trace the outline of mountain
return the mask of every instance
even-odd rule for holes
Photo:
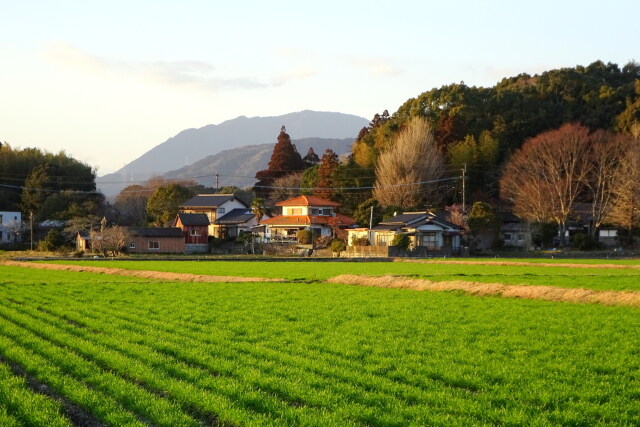
[[[219,174],[219,187],[233,185],[243,188],[253,185],[255,181],[254,177],[257,171],[266,169],[274,147],[274,143],[269,144],[251,145],[223,151],[176,170],[165,173],[163,177],[169,179],[194,179],[200,184],[211,187],[215,185],[215,175]],[[326,149],[331,149],[338,154],[350,153],[355,137],[343,139],[308,138],[292,140],[298,151],[304,157],[310,148],[313,148],[316,154],[321,158]]]
[[[332,139],[355,138],[360,130],[370,123],[367,119],[353,115],[331,112],[320,112],[306,110],[279,116],[250,118],[243,116],[214,125],[208,125],[198,129],[187,129],[153,148],[114,173],[99,177],[96,181],[98,188],[106,195],[114,195],[127,185],[142,182],[155,175],[160,175],[198,161],[207,156],[214,155],[222,151],[249,145],[274,144],[281,127],[286,126],[287,132],[294,139],[315,137]],[[302,155],[307,154],[300,149]],[[321,154],[320,150],[315,151]]]

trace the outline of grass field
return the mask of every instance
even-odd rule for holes
[[[540,285],[601,290],[625,290],[640,291],[640,268],[624,269],[551,267],[508,265],[465,265],[449,263],[357,262],[281,262],[205,261],[201,262],[183,261],[168,262],[158,261],[61,261],[60,263],[92,266],[111,267],[126,269],[151,270],[183,273],[278,278],[296,281],[323,280],[346,273],[351,274],[381,275],[390,274],[424,278],[436,281],[451,280],[471,280],[479,282],[530,285]],[[640,266],[640,261],[625,261],[622,265]]]
[[[376,425],[640,425],[640,309],[634,308],[469,296],[458,292],[422,292],[328,284],[319,280],[343,274],[397,274],[415,277],[467,279],[570,287],[591,286],[598,289],[640,290],[640,270],[576,269],[561,267],[476,266],[390,263],[132,262],[96,262],[100,266],[208,274],[285,278],[287,283],[180,283],[82,272],[50,271],[0,266],[0,425]]]

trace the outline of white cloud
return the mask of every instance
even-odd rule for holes
[[[135,78],[143,82],[161,85],[190,87],[197,90],[216,91],[228,89],[241,89],[264,88],[274,86],[273,82],[265,82],[249,77],[238,77],[230,78],[216,75],[215,67],[206,61],[161,61],[155,62],[115,61],[88,54],[67,43],[56,42],[46,46],[42,53],[43,57],[52,63],[85,73],[110,78]]]
[[[358,58],[351,58],[347,61],[352,65],[365,70],[371,75],[377,77],[394,77],[403,73],[403,70],[398,67],[390,60],[386,58],[374,57],[362,57]]]

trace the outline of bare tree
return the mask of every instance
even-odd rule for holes
[[[620,163],[619,177],[616,183],[614,191],[617,195],[616,202],[608,214],[606,221],[627,230],[627,244],[633,245],[634,241],[634,229],[640,226],[640,139],[636,139],[628,144],[628,150]]]
[[[437,187],[428,181],[435,181],[443,175],[444,161],[443,156],[437,146],[431,129],[426,119],[419,117],[414,117],[409,121],[404,130],[399,133],[394,142],[387,150],[379,155],[376,166],[376,181],[373,193],[374,196],[382,206],[396,206],[407,209],[428,201],[433,204],[437,195]]]
[[[272,202],[276,202],[296,197],[300,195],[300,188],[302,184],[302,172],[297,172],[296,173],[292,173],[280,177],[273,180],[269,196],[269,200]]]
[[[114,226],[110,227],[103,227],[98,231],[91,231],[90,234],[93,251],[101,253],[106,257],[110,253],[114,256],[118,256],[126,244],[129,235],[126,228],[119,226]]]
[[[593,220],[593,226],[590,233],[595,236],[598,229],[603,223],[622,194],[617,187],[619,182],[626,177],[622,176],[626,173],[621,166],[623,161],[630,149],[631,138],[621,135],[617,135],[607,131],[599,130],[590,135],[589,168],[585,183],[591,199],[591,213]]]
[[[567,124],[556,130],[548,131],[526,141],[514,155],[506,166],[500,184],[502,198],[513,203],[515,213],[522,218],[530,221],[541,222],[553,221],[560,227],[560,242],[563,246],[567,221],[587,175],[589,167],[588,155],[589,143],[589,130],[578,124]]]
[[[146,214],[147,202],[153,191],[151,187],[147,187],[139,185],[131,185],[124,188],[117,196],[114,206],[120,215],[122,223],[132,226],[142,226],[146,224]]]

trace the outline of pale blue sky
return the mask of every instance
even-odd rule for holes
[[[623,65],[631,60],[640,60],[639,2],[630,0],[509,2],[505,1],[321,1],[135,1],[0,1],[0,139],[18,147],[39,147],[56,152],[62,149],[97,168],[99,175],[112,172],[183,129],[215,124],[240,116],[271,116],[307,109],[355,114],[368,118],[383,110],[395,111],[404,101],[434,87],[464,80],[467,85],[492,86],[503,77],[525,72],[533,74],[554,68],[586,65],[598,59]]]

